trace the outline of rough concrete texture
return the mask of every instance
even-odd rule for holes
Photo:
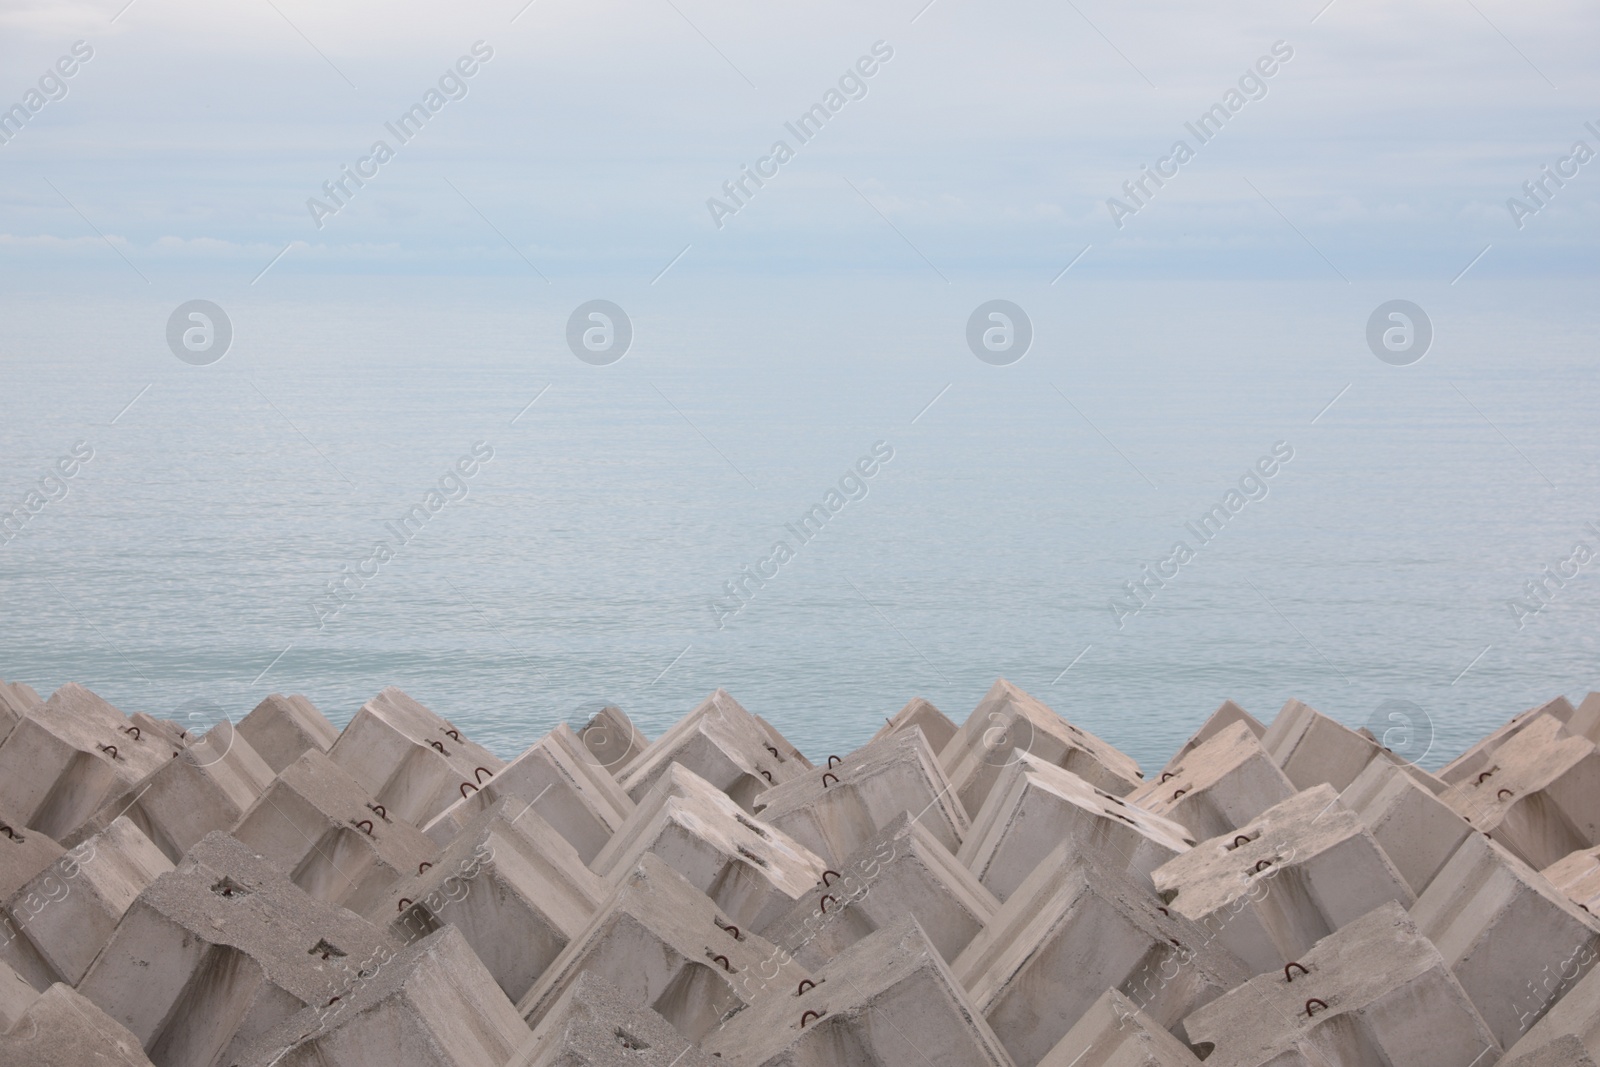
[[[1600,744],[1600,692],[1589,692],[1576,707],[1566,721],[1566,727],[1573,735],[1583,737],[1593,743]]]
[[[1298,791],[1308,789],[1319,784],[1330,784],[1338,791],[1348,786],[1370,761],[1379,755],[1381,748],[1371,736],[1354,731],[1297,700],[1292,699],[1285,704],[1261,738],[1262,745]]]
[[[44,834],[22,826],[20,821],[0,808],[0,961],[20,975],[37,991],[42,992],[57,979],[52,969],[25,934],[26,925],[49,904],[50,900],[33,892],[25,894],[21,891],[55,863],[65,852],[59,844]]]
[[[861,1064],[877,1067],[1012,1067],[1010,1059],[913,917],[904,916],[895,923],[861,940],[818,971],[810,988],[779,991],[735,1015],[704,1039],[703,1048],[733,1067],[827,1067]]]
[[[1388,901],[1410,908],[1416,897],[1357,815],[1342,806],[1332,786],[1324,784],[1294,795],[1235,832],[1205,841],[1153,872],[1154,887],[1171,909],[1218,932],[1217,940],[1257,972],[1278,968],[1307,951],[1316,942]]]
[[[913,729],[920,729],[933,752],[940,753],[957,732],[957,726],[934,705],[925,699],[918,697],[907,703],[874,734],[870,741],[877,741],[885,737]]]
[[[299,759],[306,751],[313,750],[326,754],[338,739],[339,732],[306,697],[299,695],[284,696],[275,692],[263,700],[238,724],[237,731],[271,768],[274,773],[279,773]]]
[[[1003,770],[956,857],[1002,902],[1048,853],[1064,841],[1073,841],[1082,851],[1095,853],[1103,864],[1146,877],[1157,867],[1188,849],[1193,841],[1186,827],[1172,820],[1145,811],[1086,782],[1073,773],[1021,752],[1013,764]]]
[[[662,776],[590,866],[598,874],[620,884],[648,851],[661,859],[712,900],[737,926],[760,932],[794,905],[795,900],[818,882],[827,866],[822,859],[774,825],[757,823],[726,795],[687,768],[675,764]]]
[[[766,791],[756,800],[755,811],[762,821],[779,828],[830,862],[841,862],[902,812],[909,811],[954,854],[971,827],[968,816],[921,731],[914,729],[872,742],[827,768],[814,768],[800,777]]]
[[[505,762],[471,741],[458,728],[396,688],[388,687],[361,707],[329,752],[330,758],[343,766],[394,818],[421,826],[503,768]]]
[[[1522,1042],[1499,1063],[1499,1067],[1596,1067],[1596,1061],[1579,1038],[1569,1034],[1555,1039],[1535,1049],[1522,1050]]]
[[[1089,1008],[1072,1028],[1040,1062],[1039,1067],[1197,1067],[1201,1062],[1187,1045],[1162,1028],[1118,990],[1110,989]]]
[[[1236,723],[1243,723],[1250,732],[1259,739],[1264,735],[1267,728],[1233,700],[1225,700],[1194,735],[1175,753],[1162,770],[1170,771],[1191,752],[1226,728]]]
[[[978,814],[1002,768],[1012,762],[1011,753],[1019,748],[1074,773],[1112,795],[1125,796],[1139,786],[1142,777],[1136,762],[1104,741],[1064,720],[1045,704],[1003,678],[996,681],[939,755],[940,761],[970,816]]]
[[[1156,778],[1125,797],[1128,802],[1185,826],[1196,839],[1221,835],[1259,816],[1262,812],[1292,795],[1296,790],[1246,723],[1236,722],[1223,727]]]
[[[1518,714],[1444,766],[1437,774],[1438,778],[1450,785],[1474,777],[1488,766],[1494,752],[1505,743],[1537,720],[1546,717],[1554,718],[1564,726],[1575,714],[1575,707],[1563,696]]]
[[[834,870],[823,872],[822,880],[797,901],[786,915],[762,934],[788,951],[804,966],[814,970],[861,939],[908,914],[916,918],[942,958],[950,963],[995,914],[1000,903],[908,812],[903,812]]]
[[[1575,1037],[1592,1056],[1600,1059],[1600,969],[1591,968],[1584,974],[1578,966],[1587,954],[1581,952],[1551,961],[1541,973],[1533,977],[1517,992],[1516,1003],[1519,1015],[1530,1020],[1537,1014],[1538,1019],[1507,1052],[1508,1061],[1544,1048],[1565,1036]]]
[[[1193,1047],[1206,1052],[1207,1067],[1262,1067],[1297,1061],[1280,1058],[1297,1052],[1305,1062],[1338,1065],[1390,1064],[1407,1067],[1459,1067],[1496,1060],[1501,1047],[1435,947],[1424,937],[1398,904],[1388,903],[1319,942],[1289,966],[1261,974],[1185,1018],[1184,1028]]]
[[[793,988],[809,975],[787,955],[755,932],[739,929],[713,903],[664,862],[647,852],[582,934],[576,937],[517,1004],[529,1026],[536,1026],[583,972],[596,972],[615,984],[635,1003],[644,1005],[664,1016],[687,1040],[698,1041],[727,1015],[778,989]]]
[[[1591,914],[1600,914],[1600,849],[1591,848],[1572,853],[1541,871],[1543,875],[1557,890]]]
[[[423,828],[435,843],[445,844],[477,815],[506,797],[535,805],[535,810],[571,843],[586,863],[592,861],[635,806],[619,784],[603,769],[564,722],[506,766],[476,792],[468,791]]]
[[[1471,834],[1410,911],[1418,929],[1435,944],[1503,1047],[1510,1047],[1551,1006],[1542,995],[1536,995],[1527,987],[1567,968],[1574,976],[1587,973],[1600,949],[1600,921],[1570,902],[1542,876],[1486,836]]]
[[[596,974],[582,974],[552,1008],[524,1045],[513,1055],[506,1067],[714,1067],[719,1061],[685,1039],[659,1014],[632,1001],[610,982]]]
[[[1471,825],[1403,768],[1383,759],[1374,759],[1340,795],[1341,804],[1357,814],[1416,896],[1422,893],[1472,830]]]
[[[729,795],[747,812],[752,810],[756,797],[765,790],[806,774],[810,766],[784,754],[783,748],[776,744],[761,723],[726,692],[720,688],[654,742],[630,766],[619,781],[635,803],[643,798],[657,779],[674,763],[682,764]]]
[[[579,734],[579,738],[595,763],[614,777],[620,775],[633,759],[637,758],[648,746],[649,740],[617,706],[607,704],[594,715]]]
[[[14,727],[27,713],[32,707],[40,702],[38,694],[23,683],[8,683],[0,678],[0,744],[4,741]]]
[[[57,984],[32,1001],[21,1018],[0,1036],[0,1063],[8,1067],[152,1067],[136,1037],[67,985]]]
[[[315,899],[363,911],[383,896],[392,885],[415,874],[422,863],[436,860],[438,849],[429,838],[379,804],[344,769],[319,751],[308,750],[280,774],[232,829],[232,836],[269,860]]]

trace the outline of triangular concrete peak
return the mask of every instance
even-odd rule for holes
[[[41,702],[38,694],[24,683],[16,682],[9,683],[0,678],[0,744],[4,743],[11,730],[28,712],[34,706]]]
[[[732,1017],[703,1041],[705,1050],[733,1067],[837,1067],[844,1064],[871,1064],[878,1067],[1013,1067],[1012,1061],[912,916],[906,916],[846,949],[797,991],[776,993]]]
[[[766,735],[769,742],[780,751],[787,760],[793,760],[803,767],[808,769],[814,766],[810,760],[771,723],[760,715],[751,713],[752,717]]]
[[[1265,733],[1267,727],[1232,700],[1224,700],[1205,722],[1171,758],[1162,770],[1170,771],[1192,751],[1227,727],[1241,721],[1259,740]]]
[[[1213,1047],[1205,1061],[1208,1067],[1266,1067],[1301,1062],[1337,1064],[1393,1064],[1408,1067],[1462,1067],[1474,1063],[1494,1063],[1501,1048],[1440,954],[1397,904],[1389,902],[1316,943],[1297,960],[1280,969],[1261,974],[1185,1018],[1182,1026],[1194,1048]]]
[[[1342,791],[1382,750],[1374,738],[1351,729],[1300,701],[1291,699],[1280,710],[1260,740],[1262,745],[1298,791],[1325,783]]]
[[[908,812],[954,855],[970,828],[969,819],[944,771],[920,730],[910,730],[866,745],[829,769],[818,768],[760,795],[755,810],[760,819],[782,830],[830,862],[841,862],[902,812]]]
[[[1569,732],[1577,736],[1581,736],[1594,743],[1600,744],[1600,692],[1590,692],[1582,700],[1567,719],[1565,724]]]
[[[1188,754],[1186,758],[1126,797],[1127,802],[1186,826],[1197,839],[1217,836],[1244,824],[1294,794],[1295,788],[1245,723],[1235,723],[1225,727]]]
[[[807,774],[810,766],[783,752],[759,721],[723,689],[718,689],[659,738],[628,767],[620,782],[635,803],[642,799],[661,774],[673,763],[680,763],[732,797],[746,811],[752,810],[757,796],[768,789]]]
[[[949,963],[994,916],[1000,903],[960,864],[930,832],[904,812],[868,840],[835,871],[824,871],[823,880],[798,900],[787,915],[763,932],[803,965],[814,970],[870,933],[893,924],[902,914],[914,915],[943,959]]]
[[[1600,915],[1600,849],[1588,848],[1572,853],[1542,870],[1541,874],[1560,892],[1570,900],[1592,914]]]
[[[1374,759],[1340,795],[1341,804],[1358,815],[1415,894],[1420,896],[1474,828],[1460,815],[1426,788],[1406,768],[1382,759]]]
[[[1576,709],[1563,695],[1543,704],[1519,713],[1447,764],[1438,772],[1437,777],[1449,784],[1454,784],[1474,777],[1488,766],[1496,750],[1538,719],[1546,717],[1553,718],[1564,726],[1573,718]]]
[[[1038,1067],[1199,1067],[1201,1062],[1186,1044],[1158,1025],[1125,995],[1115,989],[1108,989],[1039,1063]],[[1091,1051],[1096,1054],[1095,1060],[1086,1059]]]
[[[585,973],[577,979],[541,1022],[531,1037],[513,1056],[506,1067],[715,1067],[721,1063],[681,1036],[662,1016],[629,1000],[615,985],[599,975]]]
[[[592,864],[593,871],[617,884],[624,880],[646,852],[656,855],[712,900],[738,926],[760,932],[791,908],[796,900],[820,879],[827,865],[821,858],[778,828],[752,820],[731,798],[684,766],[674,765],[660,778]]]
[[[95,1005],[65,984],[56,984],[29,1004],[24,1013],[8,1030],[0,1033],[0,1064],[14,1067],[153,1067],[134,1035],[109,1017]]]
[[[872,736],[871,741],[876,741],[893,734],[912,729],[921,729],[931,749],[937,756],[957,733],[957,726],[933,704],[924,698],[917,697],[907,703]]]
[[[740,930],[715,904],[663,861],[647,852],[590,923],[518,1002],[518,1009],[529,1026],[537,1026],[583,972],[598,973],[617,986],[631,1002],[656,1010],[687,1040],[698,1041],[733,1011],[746,1008],[760,998],[781,994],[811,976],[785,953],[753,931]]]
[[[620,777],[632,761],[645,751],[650,741],[644,734],[620,708],[614,705],[606,705],[594,714],[577,736],[594,762],[613,777]]]
[[[1064,840],[1074,841],[1081,850],[1097,852],[1105,865],[1126,870],[1146,880],[1152,870],[1188,849],[1194,840],[1182,824],[1146,811],[1096,787],[1069,771],[1022,753],[1015,763],[1003,770],[956,857],[1002,902],[1043,859]]]
[[[273,693],[261,701],[239,724],[237,729],[275,773],[280,773],[308,750],[313,749],[326,754],[337,741],[340,732],[305,696]]]
[[[979,812],[1002,768],[1014,761],[1013,751],[1020,749],[1075,773],[1097,787],[1122,797],[1136,789],[1142,779],[1136,762],[1106,742],[1068,722],[1041,701],[1003,678],[997,680],[940,754],[940,761],[970,815]]]

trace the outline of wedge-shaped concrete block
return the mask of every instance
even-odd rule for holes
[[[510,999],[519,999],[577,934],[581,934],[612,888],[583,865],[571,845],[524,803],[505,798],[472,822],[425,870],[392,886],[367,914],[374,923],[390,924],[390,933],[405,942],[415,941],[446,924],[456,926]]]
[[[1589,692],[1572,712],[1565,722],[1568,732],[1586,739],[1595,744],[1600,744],[1600,692]]]
[[[1501,1061],[1498,1067],[1596,1067],[1596,1061],[1579,1038],[1570,1034],[1555,1039],[1535,1049],[1522,1050],[1522,1043]]]
[[[1065,840],[1073,841],[1080,849],[1096,853],[1104,864],[1147,878],[1152,870],[1188,849],[1193,842],[1186,827],[1172,820],[1148,812],[1091,785],[1071,772],[1021,753],[1015,763],[1003,770],[957,856],[999,900],[1004,901],[1044,857]]]
[[[1323,939],[1290,965],[1260,975],[1188,1016],[1183,1023],[1189,1041],[1199,1050],[1212,1046],[1205,1060],[1208,1067],[1263,1067],[1300,1062],[1335,1065],[1404,1065],[1408,1067],[1464,1067],[1469,1064],[1493,1063],[1502,1049],[1437,949],[1423,936],[1397,903],[1388,903]]]
[[[241,816],[231,835],[270,861],[313,898],[363,912],[379,901],[396,882],[415,875],[422,863],[437,860],[437,846],[421,832],[374,801],[346,770],[321,753],[310,749],[274,779],[253,806]]]
[[[502,1067],[530,1035],[515,1010],[455,927],[446,927],[358,974],[336,1003],[306,1008],[253,1042],[231,1061],[243,1067]]]
[[[238,724],[237,731],[271,768],[274,773],[279,773],[298,760],[305,751],[314,750],[326,754],[338,740],[339,732],[305,696],[297,695],[285,696],[275,693],[265,698]]]
[[[1115,989],[1108,989],[1040,1062],[1039,1067],[1198,1067],[1201,1062],[1189,1047],[1157,1024],[1127,997]]]
[[[0,808],[13,813],[23,824],[60,840],[93,814],[113,791],[141,780],[170,760],[176,750],[163,738],[140,731],[118,710],[82,686],[68,684],[57,690],[49,700],[32,708],[0,746]]]
[[[1232,723],[1195,748],[1188,756],[1126,797],[1127,802],[1185,826],[1194,837],[1202,839],[1221,835],[1251,820],[1295,793],[1295,788],[1245,723]]]
[[[755,810],[761,820],[783,831],[830,862],[841,862],[902,812],[908,812],[954,855],[971,826],[967,815],[921,731],[910,731],[870,743],[829,769],[813,769],[804,776],[767,791],[757,799]]]
[[[345,909],[313,900],[265,860],[223,833],[204,838],[174,870],[159,877],[136,899],[79,986],[81,992],[137,1037],[152,1060],[163,1067],[227,1067],[250,1041],[307,1006],[324,1005],[347,990],[351,961],[369,961],[392,943],[372,925]]]
[[[8,683],[0,678],[0,744],[4,741],[14,727],[28,712],[32,707],[41,702],[37,693],[25,684],[16,682]]]
[[[550,1011],[529,1039],[513,1056],[506,1067],[716,1067],[720,1062],[686,1040],[660,1015],[631,1001],[612,983],[595,974],[582,974]]]
[[[915,729],[921,730],[930,748],[937,756],[957,733],[957,726],[934,705],[925,699],[918,697],[910,701],[880,728],[870,740],[875,742],[885,737]]]
[[[1518,714],[1501,727],[1479,741],[1440,770],[1437,776],[1446,783],[1452,785],[1471,779],[1489,766],[1494,754],[1501,746],[1538,720],[1551,717],[1564,726],[1574,715],[1575,709],[1565,697],[1558,698]]]
[[[742,808],[751,812],[756,796],[771,787],[805,775],[810,768],[774,742],[761,723],[725,691],[720,688],[665,733],[631,764],[619,781],[633,801],[639,802],[673,762],[683,765],[729,795]]]
[[[425,832],[437,845],[447,844],[465,825],[503,798],[534,804],[537,813],[560,832],[587,863],[592,861],[635,806],[620,786],[592,757],[568,725],[562,723],[473,792],[469,791],[425,826]]]
[[[362,707],[327,754],[342,767],[394,817],[420,827],[505,767],[503,761],[468,739],[458,728],[396,688],[388,687]]]
[[[618,707],[609,704],[594,715],[579,734],[579,738],[593,761],[614,777],[619,776],[649,745],[648,739]]]
[[[158,877],[174,868],[167,858],[128,818],[121,818],[61,856],[20,890],[6,910],[41,962],[48,965],[51,980],[77,985],[138,895]]]
[[[698,1041],[732,1011],[747,1007],[757,999],[795,986],[810,975],[773,945],[753,932],[739,929],[713,903],[664,862],[648,852],[580,936],[574,939],[517,1004],[529,1026],[537,1026],[583,972],[597,973],[617,986],[631,1002],[657,1011],[687,1040]]]
[[[1593,955],[1592,949],[1581,947],[1561,959],[1553,960],[1518,991],[1514,1004],[1520,1018],[1533,1024],[1507,1052],[1505,1063],[1514,1063],[1554,1046],[1571,1048],[1571,1039],[1593,1059],[1600,1059],[1600,968],[1584,969],[1585,961]],[[1586,1062],[1579,1058],[1561,1064]]]
[[[0,961],[21,976],[39,993],[57,980],[47,961],[41,958],[24,933],[25,925],[52,902],[31,890],[25,894],[22,890],[60,859],[64,851],[60,845],[43,833],[22,826],[17,819],[0,808]]]
[[[0,1064],[17,1067],[152,1067],[135,1036],[66,984],[57,984],[33,1000],[22,1017],[6,1032],[0,1034]]]
[[[1286,703],[1261,738],[1261,744],[1297,790],[1305,790],[1320,784],[1331,784],[1337,791],[1345,788],[1382,750],[1375,740],[1350,729],[1299,701],[1291,699]]]
[[[1600,844],[1600,751],[1587,739],[1571,735],[1552,715],[1537,718],[1496,750],[1486,766],[1474,776],[1454,783],[1441,798],[1479,830],[1488,834],[1534,868],[1547,867],[1574,851]]]
[[[1563,897],[1549,882],[1497,843],[1476,832],[1468,837],[1410,911],[1418,929],[1435,944],[1503,1047],[1511,1047],[1550,1006],[1530,993],[1529,984],[1543,980],[1554,969],[1574,966],[1573,977],[1588,972],[1600,947],[1600,922]]]
[[[656,855],[707,896],[740,927],[760,932],[793,907],[795,900],[817,883],[826,867],[823,860],[775,826],[765,826],[749,817],[732,799],[687,768],[675,765],[661,778],[593,862],[593,871],[617,884],[627,877],[645,852]]]
[[[1590,913],[1600,915],[1600,850],[1591,848],[1572,853],[1541,871],[1547,880],[1568,899]]]
[[[1340,795],[1341,804],[1357,814],[1414,893],[1420,896],[1472,829],[1471,825],[1400,766],[1383,759],[1374,759]]]
[[[816,974],[815,980],[763,999],[734,1016],[703,1040],[703,1049],[734,1067],[836,1067],[843,1064],[870,1064],[876,1067],[1012,1067],[1012,1061],[912,916],[907,916],[853,945]]]
[[[1193,1010],[1244,981],[1250,973],[1243,962],[1216,942],[1214,934],[1154,898],[1128,874],[1097,869],[1093,855],[1081,855],[1067,842],[1039,864],[955,961],[951,968],[1018,1065],[1036,1065],[1108,988],[1122,991],[1160,1026],[1170,1029]]]
[[[1359,817],[1341,805],[1332,786],[1323,784],[1289,798],[1232,834],[1205,841],[1153,872],[1154,887],[1173,910],[1218,932],[1218,940],[1256,971],[1272,970],[1308,951],[1315,942],[1389,901],[1410,907],[1416,897]]]
[[[904,812],[867,841],[835,871],[824,871],[822,881],[798,900],[786,916],[762,932],[813,971],[855,943],[907,914],[915,917],[943,959],[950,963],[997,912],[1000,902],[926,829]]]
[[[1045,704],[1003,678],[998,679],[938,756],[969,815],[979,813],[1001,769],[1014,761],[1012,753],[1019,749],[1070,771],[1108,793],[1124,797],[1138,787],[1142,777],[1136,762],[1104,741],[1064,720]]]
[[[41,994],[37,989],[3,962],[0,962],[0,1034],[8,1032],[24,1015],[27,1009]]]
[[[752,718],[762,730],[771,746],[784,756],[785,760],[797,762],[802,768],[808,769],[813,766],[810,760],[779,731],[775,726],[759,715],[752,714]]]
[[[1169,760],[1163,771],[1171,771],[1199,746],[1235,723],[1242,723],[1259,740],[1264,734],[1267,728],[1233,700],[1225,700],[1200,728]]]

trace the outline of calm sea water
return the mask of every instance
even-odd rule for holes
[[[383,685],[398,685],[507,756],[599,700],[618,702],[652,737],[720,685],[816,758],[858,745],[912,696],[926,696],[958,722],[1001,675],[1154,768],[1226,697],[1266,720],[1291,696],[1359,726],[1386,700],[1407,700],[1432,721],[1431,767],[1525,706],[1599,687],[1600,601],[1587,567],[1520,621],[1507,603],[1582,542],[1600,551],[1596,324],[1592,285],[1487,283],[1040,283],[701,280],[688,273],[649,283],[271,278],[270,285],[81,291],[53,283],[0,296],[0,501],[11,509],[81,440],[94,456],[0,551],[0,675],[46,691],[79,680],[128,711],[236,720],[269,691],[303,692],[340,724]],[[1409,368],[1381,364],[1362,338],[1369,312],[1394,296],[1423,304],[1438,333],[1426,358]],[[1033,349],[1012,367],[981,364],[963,341],[968,312],[992,296],[1018,301],[1035,324]],[[191,296],[221,302],[236,330],[229,355],[207,368],[180,363],[163,340],[167,314]],[[568,313],[593,296],[623,304],[636,330],[627,357],[605,368],[579,362],[562,339]],[[1186,530],[1277,445],[1293,454],[1209,544]],[[808,542],[789,529],[874,450],[893,452]],[[1110,605],[1182,539],[1194,554],[1132,617]],[[442,482],[453,499],[403,543],[390,527]],[[726,586],[759,562],[771,574],[736,615]],[[347,605],[327,593],[346,568],[367,573]],[[458,483],[450,473],[475,447],[493,456]]]

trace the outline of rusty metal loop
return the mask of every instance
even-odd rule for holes
[[[374,833],[374,825],[371,820],[364,819],[355,823],[357,828],[364,828],[365,832],[370,836]]]
[[[780,757],[780,753],[776,747],[769,744],[764,746],[774,757]]]
[[[830,754],[828,758],[828,767],[830,768],[838,763],[843,763],[842,757]]]
[[[714,962],[720,962],[725,971],[731,972],[731,967],[728,959],[725,955],[717,954],[712,957]]]
[[[830,869],[825,869],[822,875],[822,882],[825,887],[831,887],[831,882],[827,876],[832,875],[836,878],[843,877],[839,873]]]
[[[491,779],[495,773],[488,768],[479,766],[475,768],[474,775],[475,783],[481,784],[482,780],[479,776],[480,773],[487,774]]]
[[[1158,906],[1157,910],[1170,918],[1171,914],[1170,910],[1164,906]]]
[[[418,873],[419,876],[434,865],[430,862],[425,861],[419,864]]]
[[[478,792],[478,785],[464,781],[460,784],[459,789],[462,799],[467,798],[469,789],[474,792]]]
[[[0,832],[3,832],[11,841],[21,841],[22,839],[10,826],[6,825],[0,824]]]
[[[812,979],[803,979],[799,982],[795,996],[803,995],[808,989],[815,988],[816,984]]]
[[[1310,998],[1305,1002],[1305,1006],[1308,1017],[1314,1016],[1313,1005],[1320,1005],[1322,1009],[1326,1009],[1330,1006],[1324,1001],[1319,998]]]
[[[1255,873],[1259,873],[1267,867],[1272,865],[1273,860],[1267,859],[1260,859],[1257,863],[1254,869]]]
[[[728,924],[722,928],[729,933],[737,940],[741,940],[742,938],[740,928],[732,924]]]
[[[832,778],[836,784],[838,781],[838,777],[830,772],[825,772],[822,779],[822,785],[826,788],[828,784],[828,779]]]
[[[1284,970],[1286,982],[1292,982],[1291,968],[1298,968],[1301,974],[1309,974],[1308,969],[1298,962],[1292,961],[1285,965]]]
[[[454,740],[460,743],[461,739],[460,735],[455,729],[448,729],[444,731],[446,735],[451,737]]]
[[[369,806],[369,809],[378,814],[380,818],[387,820],[386,808],[382,805],[374,804]]]
[[[1163,772],[1159,780],[1159,783],[1163,783],[1169,779],[1176,776],[1174,772]]]
[[[1188,787],[1182,787],[1174,792],[1172,799],[1175,801],[1190,791]]]
[[[819,903],[819,907],[822,914],[826,914],[826,903],[831,900],[837,903],[837,899],[830,894],[822,897]]]
[[[1488,777],[1494,773],[1493,769],[1482,772],[1477,778],[1475,784],[1480,784]]]
[[[1233,848],[1239,847],[1245,843],[1249,843],[1251,839],[1247,835],[1241,834],[1236,836],[1233,842]]]
[[[100,746],[101,750],[108,753],[112,759],[118,759],[118,750],[116,746],[112,745],[105,745]]]
[[[122,731],[125,733],[131,734],[135,740],[142,740],[142,733],[140,729],[137,725],[130,725]]]
[[[404,912],[406,908],[414,902],[409,898],[401,898],[398,904],[397,911]]]
[[[822,1013],[814,1010],[807,1010],[802,1016],[800,1024],[802,1029],[810,1019],[814,1018],[818,1019],[822,1018]]]
[[[770,773],[764,769],[760,769],[760,772],[770,785],[773,781],[773,779]]]
[[[1514,792],[1508,788],[1501,788],[1497,793],[1497,800],[1504,796],[1514,796]]]

